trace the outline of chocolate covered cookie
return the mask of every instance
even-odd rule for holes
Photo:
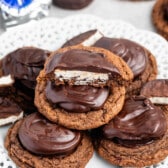
[[[1,76],[11,75],[23,85],[28,88],[30,89],[34,89],[36,84],[36,78],[38,75],[41,69],[43,69],[45,60],[49,56],[50,52],[45,50],[33,47],[22,47],[24,48],[20,48],[10,53],[2,59],[0,60],[1,70]]]
[[[168,87],[168,80],[166,79],[155,79],[157,80],[150,81],[143,86],[140,93],[143,97],[144,96],[148,97],[151,101],[153,103],[159,107],[166,113],[168,114],[168,95],[167,91]]]
[[[111,119],[121,110],[125,97],[125,89],[122,85],[122,82],[125,81],[130,80],[133,76],[131,71],[124,61],[110,52],[103,49],[99,49],[95,48],[79,46],[74,46],[61,49],[53,53],[47,60],[44,68],[40,73],[38,77],[35,95],[35,103],[41,113],[50,120],[70,128],[81,130],[84,130],[98,127],[106,123]]]
[[[168,113],[160,108],[156,106],[148,99],[144,97],[134,97],[127,99],[121,112],[106,125],[101,128],[97,131],[97,136],[95,133],[95,148],[100,156],[109,162],[114,165],[130,167],[142,167],[151,165],[156,164],[164,159],[168,156],[168,122]]]
[[[73,9],[78,10],[76,9],[81,9],[89,5],[93,0],[53,0],[53,4],[62,8],[69,9]]]
[[[168,91],[167,93],[168,87],[168,80],[166,79],[157,79],[152,81],[151,81],[145,84],[142,88],[140,93],[141,95],[149,98],[154,104],[163,105],[168,105]]]
[[[13,123],[18,120],[22,118],[23,116],[23,110],[16,104],[14,100],[15,94],[15,88],[13,87],[14,81],[14,79],[10,76],[12,75],[10,75],[6,76],[0,77],[0,126],[6,125],[12,123]]]
[[[153,8],[152,15],[152,19],[155,26],[158,31],[158,33],[159,33],[168,40],[168,1],[166,0],[157,0]]]
[[[36,78],[38,75],[41,69],[43,69],[45,60],[49,56],[50,52],[48,51],[33,47],[24,47],[16,50],[10,53],[2,59],[0,61],[0,65],[1,71],[0,75],[1,77],[5,76],[10,75],[14,78],[15,81],[13,87],[14,85],[15,90],[14,101],[15,101],[21,106],[24,111],[32,112],[36,109],[34,106],[34,89],[36,85]]]
[[[71,168],[69,167],[78,168],[84,168],[87,163],[93,155],[93,147],[89,137],[85,133],[65,128],[57,124],[52,123],[46,119],[38,113],[34,113],[16,123],[9,129],[5,142],[5,146],[8,151],[9,155],[18,167],[27,168],[31,167],[42,168],[46,167],[51,168],[57,167],[58,168]]]
[[[22,118],[23,116],[23,111],[15,102],[8,98],[0,96],[0,126],[6,125],[12,123],[13,123],[18,120]]]

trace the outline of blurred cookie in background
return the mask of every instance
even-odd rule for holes
[[[76,9],[81,9],[89,5],[93,0],[53,0],[53,4],[62,8],[69,9],[73,9],[78,10]]]
[[[153,8],[152,15],[153,24],[154,24],[159,34],[160,34],[168,40],[168,1],[166,0],[157,0]]]

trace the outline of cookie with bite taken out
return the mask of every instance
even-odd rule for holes
[[[37,79],[37,83],[35,95],[35,103],[40,113],[41,113],[46,117],[53,122],[58,123],[66,127],[79,130],[85,130],[98,127],[104,124],[109,122],[121,109],[123,105],[125,97],[125,88],[122,83],[125,81],[131,80],[133,76],[132,72],[124,61],[119,57],[106,50],[96,48],[80,46],[73,46],[71,47],[63,48],[53,53],[47,60],[44,68],[40,73]]]

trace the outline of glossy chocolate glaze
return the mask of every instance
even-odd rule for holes
[[[126,39],[122,39],[112,38],[102,37],[101,39],[97,41],[94,45],[94,47],[99,47],[104,48],[108,50],[109,50],[122,58],[127,64],[133,72],[134,76],[135,77],[141,74],[145,70],[147,63],[147,55],[146,51],[143,47],[136,43],[132,41]]]
[[[35,82],[36,84],[36,78],[41,70],[43,69],[44,63],[49,54],[49,52],[48,51],[37,48],[31,47],[22,47],[24,48],[20,48],[10,53],[5,57],[1,60],[2,67],[3,71],[3,75],[7,75],[10,74],[16,79],[21,80],[25,80],[30,81],[30,86],[28,82],[23,82],[23,84],[29,88],[34,89],[35,85],[31,83]]]
[[[65,155],[69,154],[73,152],[80,142],[81,138],[81,133],[76,131],[73,131],[53,123],[52,123],[46,119],[41,115],[38,113],[33,113],[25,118],[18,132],[18,134],[20,141],[25,148],[29,151],[36,154],[43,155],[48,155],[52,154],[61,155]]]
[[[45,92],[47,99],[52,103],[68,111],[70,111],[79,113],[86,112],[93,110],[97,110],[101,108],[104,104],[108,97],[109,93],[109,88],[105,87],[106,88],[101,88],[90,86],[85,85],[81,86],[75,86],[63,85],[57,86],[48,81]]]
[[[114,75],[120,75],[120,73],[116,67],[115,67],[109,62],[105,59],[105,56],[99,53],[92,52],[84,50],[72,49],[74,50],[70,50],[64,53],[60,53],[53,56],[47,64],[45,68],[45,70],[47,74],[50,73],[56,69],[67,70],[76,70],[92,72],[103,73],[108,73],[111,78]]]
[[[80,34],[69,40],[61,47],[63,48],[64,47],[76,45],[80,44],[91,36],[96,33],[97,30],[91,30]]]
[[[150,81],[145,84],[142,88],[140,94],[147,97],[168,97],[168,79],[159,79],[151,81]]]
[[[123,145],[128,147],[133,146],[146,144],[151,142],[155,139],[161,138],[165,133],[167,129],[167,122],[164,114],[162,110],[151,103],[150,100],[144,97],[133,97],[133,98],[126,100],[126,101],[122,110],[114,119],[110,121],[110,123],[104,126],[103,131],[105,137],[109,139],[113,139],[119,143]]]
[[[0,119],[4,119],[12,116],[18,116],[22,111],[22,110],[16,103],[9,99],[8,98],[0,97]]]

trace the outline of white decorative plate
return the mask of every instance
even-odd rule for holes
[[[103,20],[97,17],[90,15],[78,15],[74,16],[71,16],[63,19],[49,18],[35,22],[30,23],[26,25],[18,27],[8,31],[0,36],[0,59],[8,53],[19,47],[26,46],[34,46],[50,50],[55,50],[59,48],[64,42],[78,34],[91,29],[99,29],[104,35],[109,37],[126,38],[137,42],[144,46],[154,54],[157,60],[158,66],[159,71],[158,78],[168,78],[168,45],[167,41],[160,36],[154,33],[137,29],[131,25],[122,21],[112,20]],[[15,164],[8,158],[7,154],[3,145],[5,135],[7,131],[8,127],[0,128],[0,168],[16,168]],[[115,166],[112,166],[95,154],[87,165],[86,168],[115,168]],[[166,160],[154,166],[150,166],[150,168],[164,168],[168,167],[168,158]]]

